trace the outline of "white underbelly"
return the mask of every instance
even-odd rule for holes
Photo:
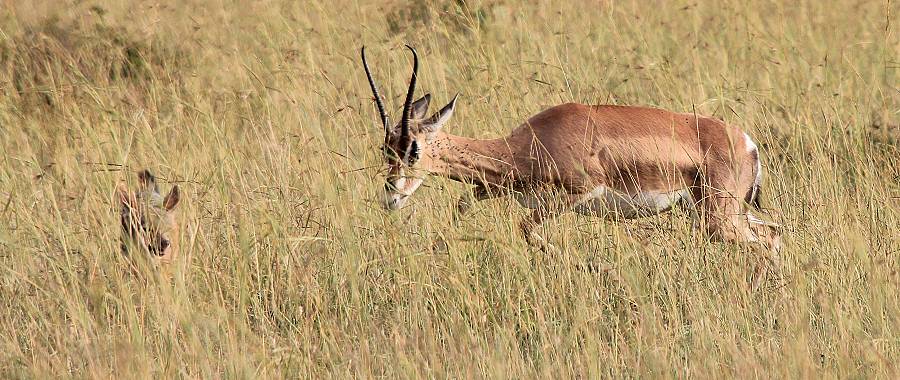
[[[601,186],[582,196],[574,206],[574,211],[581,214],[619,217],[631,219],[652,215],[668,211],[677,203],[681,201],[687,201],[691,200],[689,189],[682,189],[669,192],[648,191],[631,194],[617,191],[606,187]],[[549,194],[533,195],[519,193],[514,196],[518,203],[524,207],[533,209],[541,207],[547,204]]]

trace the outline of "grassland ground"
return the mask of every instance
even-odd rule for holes
[[[829,2],[742,1],[596,2],[431,1],[418,5],[405,2],[184,1],[0,1],[0,377],[360,377],[842,377],[897,378],[900,360],[900,73],[899,2],[838,0]],[[410,69],[405,42],[417,47],[422,59],[418,87],[443,105],[456,91],[462,95],[447,132],[481,138],[500,136],[536,112],[562,102],[645,105],[716,116],[745,130],[760,144],[766,177],[764,203],[771,219],[785,225],[784,278],[753,294],[747,286],[754,257],[738,247],[709,243],[692,231],[690,220],[680,212],[620,223],[570,215],[547,224],[543,232],[563,250],[557,258],[528,249],[514,222],[525,212],[507,199],[483,202],[457,224],[450,214],[463,185],[432,177],[402,212],[386,214],[376,202],[382,188],[381,131],[357,54],[364,43],[392,111],[401,103]],[[140,168],[152,169],[162,183],[181,187],[182,256],[170,266],[158,268],[139,255],[122,256],[114,190],[118,180],[133,183]],[[613,271],[582,271],[584,262],[598,262]],[[446,249],[432,250],[435,240],[445,241]]]

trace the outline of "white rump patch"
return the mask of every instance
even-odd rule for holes
[[[747,133],[744,133],[745,141],[746,148],[748,153],[749,152],[758,151],[758,147],[755,143]]]
[[[762,174],[761,159],[759,153],[758,147],[753,141],[747,133],[744,133],[747,150],[748,153],[756,152],[756,163],[755,161],[756,169],[753,192],[758,191],[762,183]]]

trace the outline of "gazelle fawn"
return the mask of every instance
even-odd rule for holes
[[[124,183],[120,183],[117,188],[117,196],[119,201],[122,232],[121,248],[124,254],[134,250],[156,257],[163,262],[169,262],[177,256],[179,248],[178,223],[174,211],[180,200],[180,193],[177,185],[173,186],[167,195],[163,196],[160,192],[154,176],[147,170],[143,170],[138,174],[139,180],[139,190],[135,192],[130,191]]]
[[[636,218],[669,211],[676,204],[689,206],[710,238],[721,241],[753,244],[764,249],[768,263],[757,268],[752,285],[756,288],[768,269],[779,271],[781,242],[778,225],[761,221],[749,208],[758,210],[762,172],[758,148],[746,133],[717,119],[686,113],[677,113],[653,108],[603,105],[561,104],[536,114],[502,138],[481,140],[451,135],[441,130],[455,110],[457,97],[433,115],[426,118],[431,95],[413,101],[418,64],[417,52],[407,45],[413,56],[413,69],[399,124],[391,125],[365,57],[365,47],[361,50],[362,61],[379,113],[385,134],[382,148],[387,167],[383,206],[391,211],[401,208],[429,174],[442,176],[476,186],[458,200],[458,215],[464,214],[474,202],[501,196],[512,196],[531,212],[519,223],[527,243],[546,251],[555,249],[535,231],[544,222],[568,211],[609,217]]]

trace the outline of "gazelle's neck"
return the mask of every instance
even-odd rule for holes
[[[433,161],[429,170],[432,174],[444,176],[459,181],[484,185],[504,185],[516,180],[517,173],[515,161],[509,141],[503,138],[482,140],[450,135],[442,133],[431,142],[433,149]]]

